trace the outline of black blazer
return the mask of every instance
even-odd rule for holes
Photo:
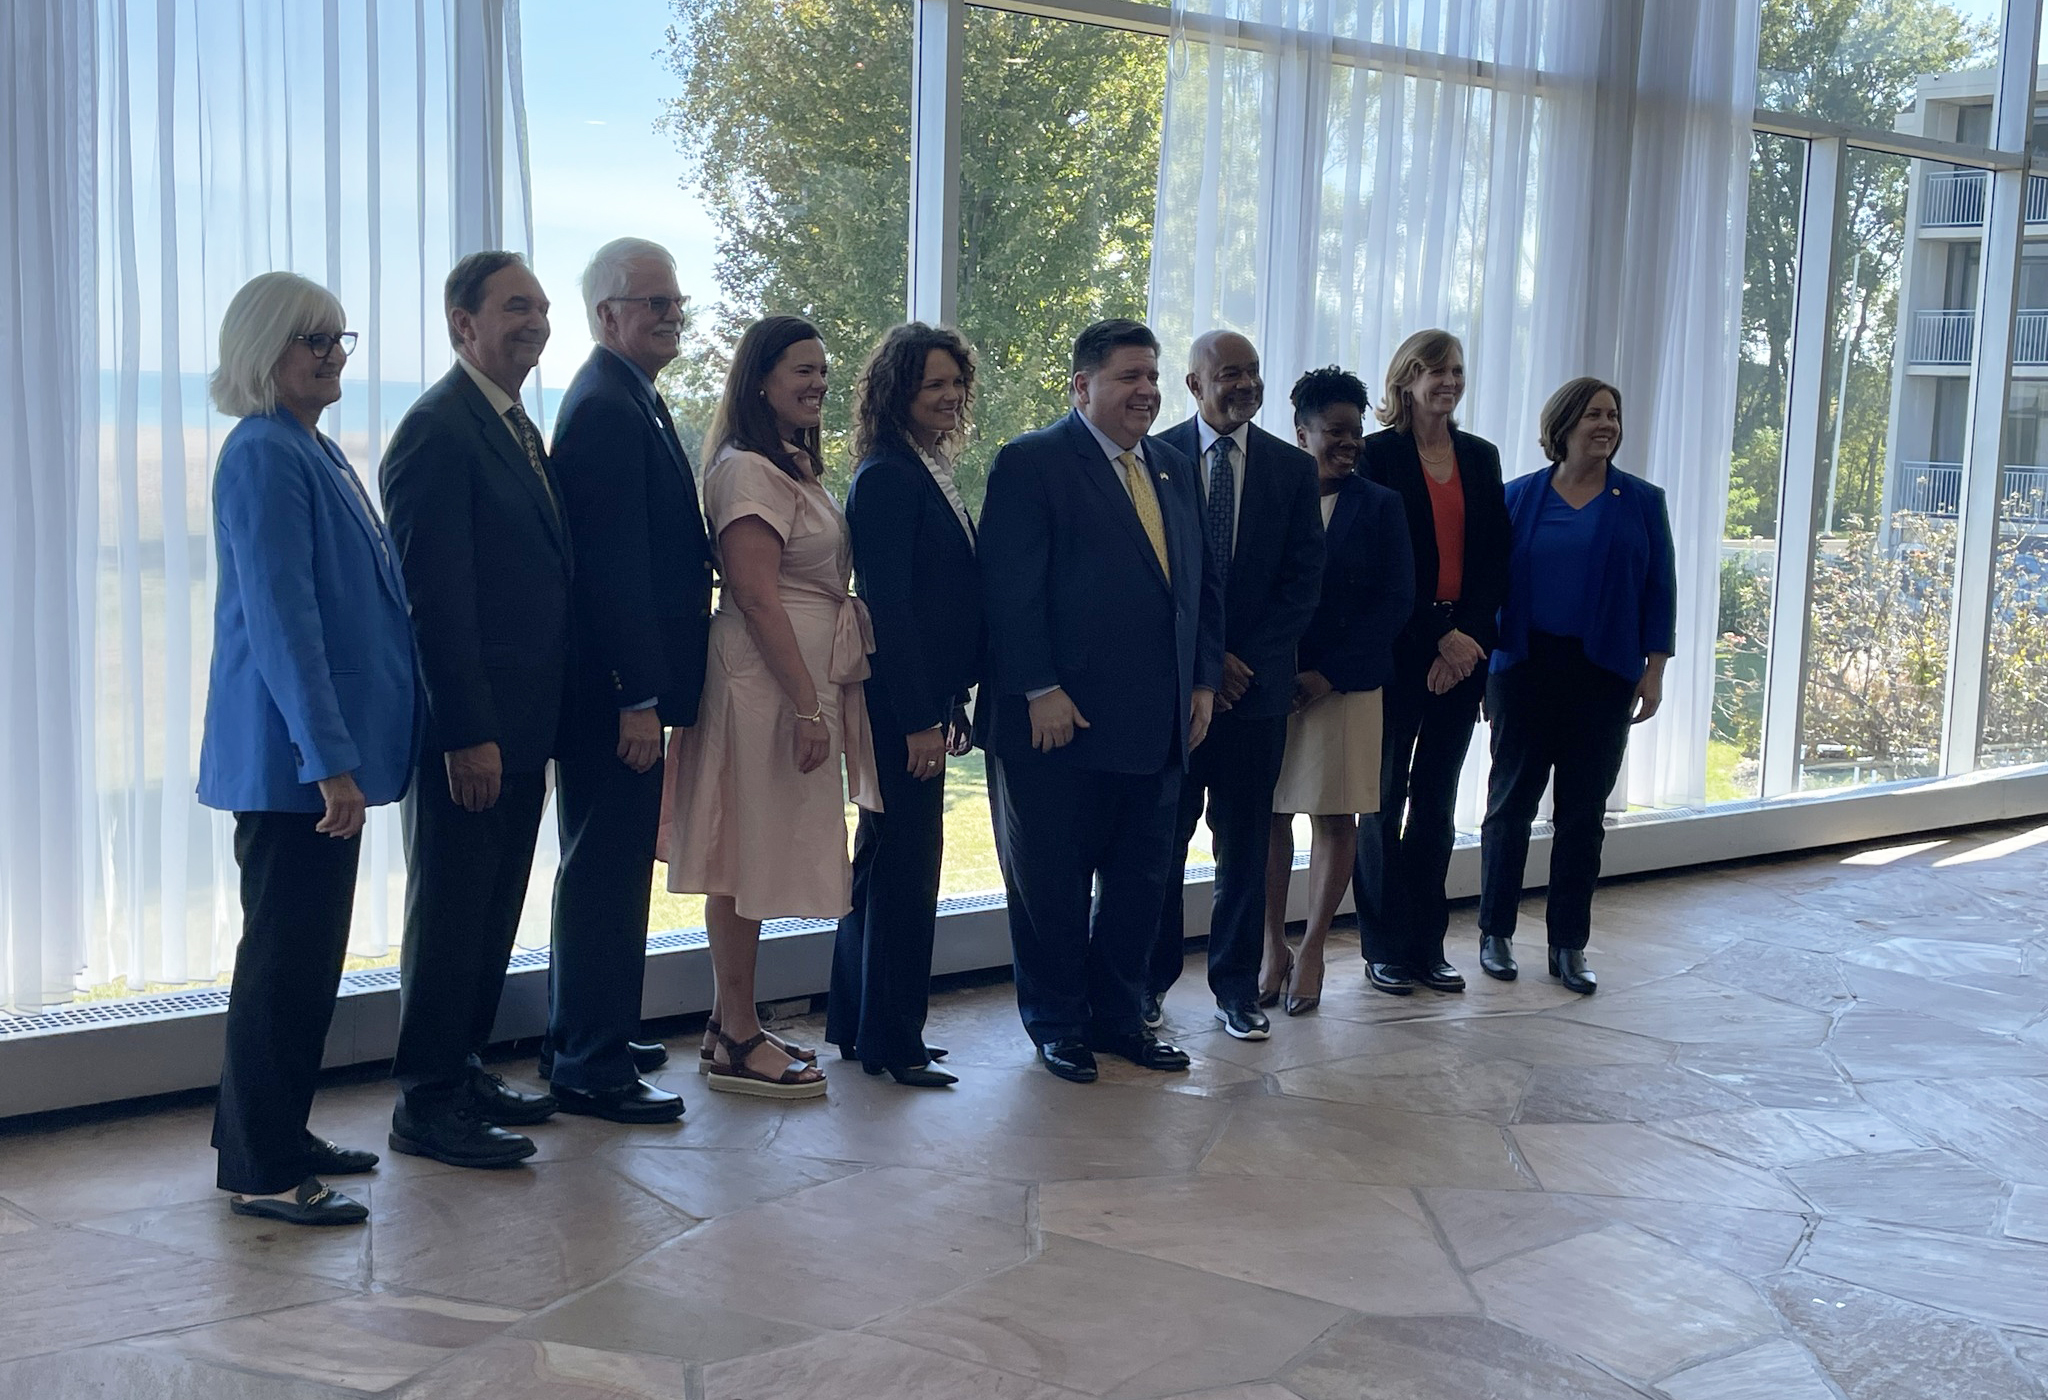
[[[434,764],[447,752],[495,741],[507,773],[537,772],[555,754],[569,662],[572,564],[571,542],[549,494],[508,429],[459,362],[415,402],[394,431],[380,469],[380,488],[409,598],[429,717],[422,762]]]
[[[575,582],[578,706],[614,723],[616,709],[657,697],[663,724],[694,725],[705,671],[712,586],[712,560],[690,462],[653,400],[653,390],[628,362],[600,345],[571,380],[557,415],[550,461],[561,489],[578,562]]]
[[[1186,761],[1192,689],[1217,687],[1223,663],[1222,587],[1204,544],[1192,464],[1155,436],[1143,442],[1161,512],[1171,576],[1164,574],[1116,468],[1077,411],[1046,428],[1021,435],[1002,446],[991,465],[981,526],[980,557],[989,640],[988,676],[981,688],[975,723],[986,748],[1009,761],[1124,774],[1153,774]],[[1066,746],[1043,756],[1032,749],[1027,696],[1032,690],[1062,686],[1089,725]]]
[[[1297,644],[1320,598],[1324,545],[1315,464],[1309,454],[1253,424],[1248,429],[1235,546],[1225,588],[1224,648],[1253,671],[1253,683],[1233,709],[1250,717],[1286,715],[1291,705]],[[1206,482],[1207,465],[1201,458],[1197,420],[1192,417],[1158,435],[1193,463],[1199,486]]]
[[[1415,575],[1413,612],[1400,640],[1404,646],[1433,653],[1443,635],[1456,628],[1490,653],[1499,635],[1497,615],[1506,595],[1511,539],[1498,449],[1487,440],[1453,429],[1452,434],[1465,508],[1465,548],[1461,596],[1446,620],[1434,607],[1439,561],[1428,489],[1412,434],[1388,428],[1364,439],[1357,471],[1370,480],[1397,491],[1406,509]]]
[[[1327,554],[1319,604],[1299,647],[1299,670],[1320,672],[1337,692],[1368,692],[1388,684],[1393,678],[1393,643],[1412,615],[1415,579],[1405,514],[1399,495],[1354,473],[1341,482],[1326,533]]]
[[[857,590],[871,612],[876,645],[866,688],[873,718],[907,736],[946,722],[955,703],[964,703],[978,672],[984,641],[980,576],[973,544],[929,470],[906,444],[880,445],[858,464],[846,502]]]

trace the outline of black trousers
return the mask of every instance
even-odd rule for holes
[[[1256,1000],[1265,911],[1265,869],[1275,789],[1284,758],[1287,716],[1243,716],[1228,710],[1216,716],[1204,743],[1192,752],[1179,797],[1174,845],[1168,859],[1168,880],[1150,965],[1148,992],[1162,996],[1180,977],[1185,959],[1183,872],[1189,844],[1205,808],[1214,843],[1216,870],[1207,953],[1209,987],[1220,1005]]]
[[[1020,1015],[1035,1044],[1075,1037],[1123,1037],[1141,1032],[1145,982],[1169,868],[1182,771],[1177,766],[1152,774],[1132,775],[1079,770],[1031,758],[989,758],[991,808],[999,860],[1005,880]]]
[[[540,771],[505,774],[497,803],[482,812],[469,813],[453,801],[441,757],[433,754],[418,770],[403,808],[408,880],[401,971],[400,1033],[392,1073],[411,1104],[430,1107],[460,1091],[489,1040],[526,891],[545,795],[544,775]]]
[[[923,1033],[927,1012],[942,858],[945,796],[944,778],[918,779],[907,772],[908,740],[886,719],[875,728],[874,745],[884,811],[860,811],[854,842],[850,912],[840,920],[835,943],[826,1032],[828,1042],[850,1048],[866,1064],[902,1067],[926,1062]]]
[[[1484,665],[1444,695],[1430,694],[1425,680],[1436,652],[1397,646],[1395,677],[1385,688],[1379,849],[1367,856],[1368,833],[1362,830],[1353,882],[1363,954],[1367,960],[1420,969],[1441,962],[1449,915],[1445,886],[1455,838],[1454,809],[1458,781],[1471,740],[1485,683]]]
[[[243,915],[226,1024],[226,1045],[211,1144],[218,1150],[217,1186],[249,1196],[275,1194],[294,1187],[310,1175],[307,1123],[345,957],[361,846],[360,837],[339,839],[316,832],[320,813],[245,812],[235,815],[235,845]]]
[[[572,737],[557,763],[557,809],[562,857],[554,887],[548,1040],[553,1058],[553,1083],[588,1092],[628,1087],[639,1077],[627,1047],[640,1025],[650,897],[663,783],[663,761],[637,774],[617,756],[617,718],[607,713]]]
[[[1589,940],[1591,905],[1603,848],[1605,802],[1621,771],[1630,730],[1635,683],[1588,661],[1578,640],[1534,632],[1528,659],[1491,679],[1487,696],[1493,734],[1487,810],[1482,829],[1482,887],[1479,922],[1483,934],[1514,936],[1533,821],[1546,786],[1553,785],[1553,829],[1546,917],[1550,947],[1584,950]]]

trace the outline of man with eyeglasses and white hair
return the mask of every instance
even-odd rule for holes
[[[542,1065],[561,1110],[628,1123],[670,1123],[683,1113],[683,1100],[640,1079],[667,1059],[660,1043],[634,1043],[640,1015],[649,900],[662,793],[664,727],[695,724],[706,661],[713,567],[691,465],[654,378],[680,350],[685,304],[670,253],[646,239],[619,238],[599,249],[581,278],[593,349],[568,386],[557,417],[551,453],[578,562],[574,586],[576,652],[557,767],[562,859],[555,889],[549,1034]]]

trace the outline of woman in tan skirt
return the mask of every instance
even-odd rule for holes
[[[741,338],[706,440],[704,502],[723,590],[710,630],[707,672],[697,725],[675,729],[667,761],[660,849],[671,891],[703,893],[716,990],[705,1065],[713,1090],[780,1098],[816,1098],[827,1088],[814,1051],[782,1041],[758,1025],[754,970],[762,920],[773,917],[839,918],[851,908],[844,802],[880,810],[863,686],[874,641],[865,606],[850,595],[851,553],[845,518],[820,480],[819,432],[827,369],[824,346],[810,324],[780,315],[753,324]]]
[[[1414,584],[1412,557],[1400,495],[1355,474],[1369,398],[1360,379],[1331,366],[1304,374],[1292,390],[1297,439],[1317,463],[1326,536],[1326,562],[1319,606],[1299,645],[1294,707],[1289,719],[1284,763],[1276,790],[1269,851],[1265,973],[1261,983],[1263,1006],[1284,1000],[1289,1017],[1315,1009],[1321,998],[1324,942],[1361,848],[1380,849],[1375,833],[1381,780],[1382,688],[1393,675],[1393,640],[1410,614]],[[1286,901],[1294,854],[1293,815],[1312,817],[1311,904],[1298,959],[1289,953],[1285,939]]]

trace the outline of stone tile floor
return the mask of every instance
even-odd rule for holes
[[[1508,986],[1477,977],[1470,908],[1459,913],[1453,955],[1475,976],[1468,995],[1388,999],[1363,986],[1354,941],[1334,947],[1323,1008],[1257,1045],[1217,1030],[1195,965],[1170,1000],[1170,1030],[1197,1058],[1193,1074],[1161,1077],[1106,1060],[1102,1084],[1067,1086],[1033,1066],[1004,984],[942,994],[929,1030],[964,1080],[947,1094],[905,1090],[834,1063],[829,1100],[788,1106],[710,1095],[690,1071],[695,1043],[681,1036],[666,1084],[689,1097],[682,1125],[646,1131],[566,1118],[534,1131],[543,1152],[525,1169],[473,1174],[401,1157],[349,1185],[375,1212],[368,1228],[311,1234],[232,1217],[213,1188],[207,1105],[191,1102],[52,1130],[0,1124],[0,1397],[332,1400],[363,1395],[504,1400],[1015,1400],[1200,1396],[1212,1400],[2016,1400],[2048,1393],[2048,830],[2026,824],[1611,885],[1601,893],[1592,955],[1603,990],[1581,1001],[1538,974]],[[390,1091],[355,1080],[322,1093],[315,1127],[347,1143],[383,1147]],[[1540,897],[1523,937],[1525,964],[1540,961]]]

